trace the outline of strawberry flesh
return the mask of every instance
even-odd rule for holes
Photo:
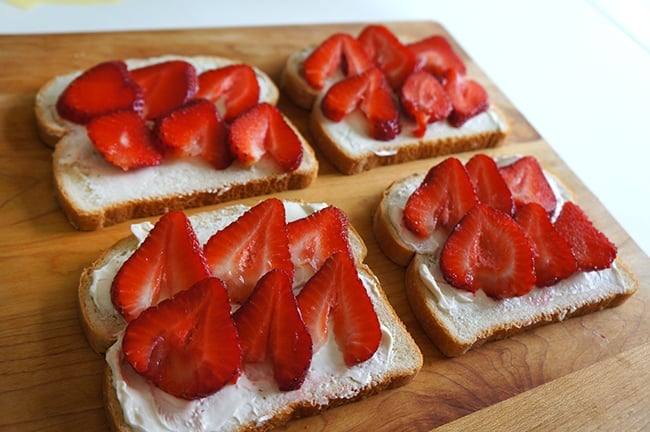
[[[253,207],[228,226],[214,234],[204,246],[205,255],[212,274],[224,281],[232,301],[239,304],[243,303],[249,296],[259,279],[272,269],[280,269],[293,279],[293,267],[289,250],[284,206],[281,201],[275,198],[269,198]]]
[[[196,97],[207,99],[218,106],[223,108],[220,112],[223,118],[226,122],[230,122],[247,110],[251,108],[258,103],[259,99],[260,89],[256,74],[252,67],[242,64],[236,64],[206,71],[200,74],[198,80],[199,83]]]
[[[109,162],[125,171],[142,167],[159,165],[163,158],[149,129],[142,118],[134,110],[114,112],[93,118],[87,125],[88,136],[96,150]]]
[[[120,110],[133,110],[141,113],[143,106],[143,98],[141,89],[132,79],[123,61],[111,61],[99,64],[85,71],[71,82],[62,93],[56,103],[57,112],[62,118],[78,124],[85,124],[95,117]]]
[[[362,30],[358,37],[360,43],[368,56],[382,71],[386,76],[391,87],[395,89],[399,89],[408,75],[414,71],[416,63],[414,54],[404,45],[399,40],[388,28],[382,25],[369,25]]]
[[[569,243],[572,252],[577,262],[578,269],[584,271],[599,270],[609,268],[616,257],[617,253],[617,247],[608,239],[606,235],[597,229],[579,206],[571,202],[566,202],[563,206],[554,224],[555,228],[562,237]]]
[[[576,261],[572,254],[570,246],[554,227],[545,209],[536,203],[529,203],[519,208],[515,215],[515,219],[527,235],[533,248],[535,264],[536,285],[541,287],[550,286],[572,275],[577,269]]]
[[[299,311],[295,297],[292,291],[292,283],[290,277],[282,271],[275,269],[267,273],[259,280],[249,298],[233,315],[243,354],[244,362],[249,363],[271,362],[273,367],[273,375],[281,391],[295,390],[301,387],[307,374],[312,358],[312,340]]]
[[[477,154],[468,161],[465,166],[470,179],[475,188],[477,196],[480,202],[510,215],[514,215],[515,207],[513,197],[494,160],[490,157],[484,154]]]
[[[218,114],[215,105],[204,99],[195,99],[159,118],[154,126],[154,132],[158,140],[162,145],[165,155],[175,157],[199,157],[205,159],[216,169],[224,169],[231,165],[233,158],[226,140],[226,129]]]
[[[147,237],[117,272],[111,287],[111,296],[114,307],[128,322],[137,317],[142,311],[187,288],[210,275],[204,255],[192,226],[184,213],[179,211],[172,211],[163,215],[150,232]]]
[[[534,260],[532,247],[520,226],[509,216],[484,204],[477,204],[460,221],[443,246],[440,258],[440,265],[444,278],[454,287],[472,292],[483,290],[490,298],[499,299],[524,295],[532,289],[535,283]]]
[[[351,367],[367,360],[375,353],[381,340],[381,331],[380,324],[372,303],[362,282],[359,278],[354,262],[348,254],[339,252],[331,256],[308,282],[299,294],[297,300],[301,313],[314,342],[314,353],[327,341],[328,328],[330,319],[336,341],[342,353],[345,364]]]
[[[511,191],[516,208],[530,202],[534,202],[540,204],[550,215],[554,212],[557,204],[557,200],[553,191],[537,159],[532,156],[525,156],[518,159],[511,164],[499,168],[500,173]]]
[[[400,98],[402,106],[407,113],[416,120],[417,126],[412,135],[418,137],[423,137],[426,131],[428,123],[432,123],[446,118],[451,113],[452,107],[450,102],[443,87],[436,78],[428,72],[422,71],[418,71],[409,75],[400,90]]]
[[[484,88],[476,81],[467,78],[454,69],[451,69],[447,71],[444,87],[451,102],[453,109],[449,116],[448,120],[451,125],[455,127],[460,127],[471,118],[487,110],[489,106],[489,100],[488,95]]]
[[[404,209],[403,220],[406,227],[420,238],[429,237],[435,230],[440,229],[447,233],[451,231],[456,224],[478,201],[472,184],[465,168],[457,158],[447,158],[430,169],[420,185],[408,199]]]
[[[140,374],[162,390],[176,397],[187,400],[194,400],[211,395],[238,378],[241,374],[242,356],[237,334],[230,312],[230,304],[223,284],[217,278],[208,278],[143,312],[127,325],[122,343],[122,352],[128,363]]]
[[[303,76],[309,85],[318,90],[323,89],[327,80],[332,77],[338,69],[342,69],[345,75],[349,77],[359,74],[372,67],[373,64],[366,54],[363,48],[356,39],[349,35],[344,33],[338,33],[331,36],[315,49],[305,60],[302,67]]]
[[[444,79],[447,73],[451,69],[455,70],[463,76],[466,72],[465,64],[455,52],[450,44],[444,36],[440,35],[435,35],[413,43],[406,46],[414,53],[416,60],[416,70],[424,70],[433,74],[440,79]]]
[[[165,114],[179,107],[192,98],[197,90],[198,82],[195,67],[188,62],[181,60],[171,60],[131,70],[131,76],[141,89],[144,97],[144,104],[143,115],[145,119],[153,119]]]

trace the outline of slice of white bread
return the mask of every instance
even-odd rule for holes
[[[87,135],[85,127],[61,119],[56,112],[56,102],[60,94],[73,79],[82,72],[77,72],[54,78],[41,88],[36,97],[35,109],[39,132],[45,142],[55,147],[53,158],[53,172],[57,197],[64,212],[72,225],[81,230],[94,230],[130,219],[160,214],[168,210],[196,207],[291,189],[305,188],[311,184],[318,172],[318,162],[311,147],[289,120],[285,118],[301,140],[303,151],[302,164],[294,171],[285,173],[273,162],[264,158],[252,167],[246,167],[237,161],[225,170],[216,170],[207,162],[199,158],[165,160],[161,165],[132,170],[126,172],[108,163],[94,148]],[[126,60],[127,66],[133,68],[174,59],[183,59],[193,64],[198,72],[235,63],[235,61],[219,57],[197,57],[165,56],[150,59]],[[255,69],[260,87],[260,102],[277,103],[278,91],[270,77],[260,70]]]
[[[443,354],[451,357],[460,355],[488,341],[499,339],[548,323],[555,322],[620,304],[637,290],[639,283],[620,258],[616,259],[610,269],[578,273],[550,287],[540,288],[536,287],[524,296],[495,301],[479,290],[476,294],[457,289],[446,282],[439,267],[439,252],[446,238],[433,238],[420,240],[406,229],[402,221],[403,209],[408,198],[421,182],[425,174],[414,174],[391,184],[384,192],[373,218],[373,231],[381,249],[387,257],[399,265],[406,266],[405,285],[406,294],[414,314],[429,337]],[[564,201],[571,199],[570,193],[554,176],[546,174],[558,199],[558,210]]]
[[[411,133],[416,127],[415,121],[403,114],[400,116],[401,132],[391,141],[381,141],[371,138],[368,132],[367,122],[362,114],[357,110],[339,122],[331,121],[324,116],[320,107],[321,101],[329,87],[343,77],[340,71],[330,78],[322,90],[316,90],[307,83],[301,72],[302,64],[313,49],[305,49],[293,53],[288,58],[282,73],[281,87],[295,104],[304,109],[311,110],[310,129],[317,144],[326,156],[343,174],[356,174],[380,166],[397,164],[413,160],[466,151],[495,147],[504,140],[509,130],[509,126],[503,114],[493,105],[486,111],[470,119],[461,127],[457,128],[450,125],[446,120],[429,124],[424,137],[416,137]]]
[[[382,289],[379,281],[363,261],[367,251],[361,238],[351,226],[349,233],[350,243],[360,277],[370,297],[381,324],[382,338],[378,351],[367,361],[350,368],[345,365],[331,333],[328,342],[315,354],[310,371],[302,387],[292,392],[281,392],[268,380],[256,381],[243,374],[235,385],[229,385],[210,397],[189,402],[173,398],[148,383],[123,361],[120,352],[120,339],[125,323],[110,305],[110,286],[114,274],[146,235],[152,224],[144,223],[133,226],[133,235],[118,242],[83,272],[79,287],[79,301],[82,322],[89,341],[95,350],[101,352],[112,343],[106,354],[107,365],[104,386],[106,408],[112,427],[120,431],[151,430],[193,430],[201,423],[206,430],[249,431],[266,430],[295,418],[315,414],[327,408],[347,403],[377,393],[383,389],[408,383],[420,370],[423,360],[419,349],[392,308]],[[228,224],[249,208],[240,204],[189,216],[200,242],[205,243],[214,232]],[[308,203],[284,201],[288,221],[304,216],[326,206],[322,203]]]

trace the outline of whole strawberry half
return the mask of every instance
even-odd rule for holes
[[[321,109],[326,118],[338,122],[358,108],[362,111],[368,121],[369,127],[369,135],[375,139],[385,141],[391,140],[401,132],[398,107],[381,71],[376,68],[371,68],[360,74],[342,80],[330,87],[321,102]]]
[[[132,79],[123,61],[111,61],[99,64],[85,71],[71,82],[61,94],[56,103],[57,112],[62,118],[78,124],[85,124],[95,117],[120,110],[133,110],[141,113],[143,106],[143,98],[141,89]]]
[[[356,39],[348,34],[342,33],[338,33],[331,36],[321,44],[307,57],[303,63],[302,70],[305,80],[314,88],[320,90],[323,88],[327,80],[339,69],[343,70],[344,74],[349,77],[359,74],[372,67],[373,63],[368,57],[365,51]]]
[[[242,354],[234,324],[230,314],[230,306],[225,289],[217,278],[208,278],[146,310],[138,317],[129,323],[125,331],[122,343],[122,351],[126,360],[136,371],[162,390],[178,398],[192,400],[209,396],[237,379],[241,374]]]
[[[113,112],[95,117],[86,125],[88,136],[94,147],[107,161],[125,171],[142,167],[159,165],[164,159],[156,144],[151,132],[139,114],[131,110]]]
[[[219,107],[223,107],[223,111],[220,112],[224,121],[229,122],[259,102],[260,89],[256,74],[252,67],[244,64],[236,64],[206,71],[200,74],[198,78],[198,91],[195,97],[207,99]]]
[[[534,202],[539,204],[550,214],[554,213],[557,203],[557,199],[537,159],[532,156],[523,156],[511,164],[498,168],[501,174],[512,194],[516,206],[518,207],[530,202]]]
[[[364,28],[359,35],[358,39],[368,56],[383,72],[386,76],[391,87],[395,89],[399,89],[408,75],[414,71],[416,63],[414,54],[404,45],[399,40],[388,28],[382,25],[369,25]]]
[[[131,70],[130,75],[143,92],[144,101],[143,116],[147,119],[154,119],[179,107],[192,98],[196,94],[198,82],[195,67],[190,63],[183,60],[171,60]]]
[[[616,257],[617,253],[617,247],[608,239],[606,235],[596,228],[588,217],[584,212],[577,204],[570,202],[566,202],[563,206],[554,224],[556,230],[569,244],[577,263],[578,269],[584,271],[598,270],[609,268]]]
[[[274,106],[267,103],[262,103],[255,106],[236,118],[230,126],[228,138],[232,152],[240,162],[246,166],[250,166],[261,159],[267,153],[279,166],[285,172],[290,172],[296,170],[302,162],[303,153],[301,141],[294,129],[289,125],[279,110]]]
[[[425,71],[419,71],[411,74],[407,77],[400,91],[400,98],[402,106],[407,113],[416,120],[417,126],[413,132],[413,136],[420,137],[424,136],[428,124],[441,120],[446,119],[451,112],[452,106],[442,85],[434,76]]]
[[[477,154],[470,159],[465,165],[468,174],[471,181],[475,188],[478,199],[481,203],[486,204],[507,214],[513,215],[515,210],[515,204],[511,192],[501,174],[494,159],[484,154]]]
[[[249,363],[271,362],[275,379],[281,391],[295,390],[301,387],[307,374],[312,358],[312,340],[298,309],[295,296],[292,291],[292,283],[290,277],[280,270],[275,269],[264,275],[256,285],[249,298],[233,315],[243,354],[244,362]]]
[[[532,247],[520,226],[509,216],[484,204],[478,204],[471,209],[460,221],[448,238],[441,251],[440,265],[444,278],[454,287],[472,292],[483,290],[490,298],[499,299],[524,295],[532,289],[536,280],[534,270],[534,257]]]
[[[441,35],[435,35],[407,45],[408,49],[414,53],[416,60],[416,70],[424,70],[430,72],[440,79],[445,79],[447,72],[452,68],[462,75],[466,74],[466,68],[464,63],[456,53],[446,38]]]
[[[368,360],[376,351],[381,340],[380,324],[372,303],[362,282],[359,278],[354,262],[348,254],[339,252],[332,255],[321,268],[307,283],[298,295],[297,300],[303,318],[312,337],[315,353],[326,342],[330,325],[333,326],[334,335],[346,365],[351,366]]]
[[[577,269],[576,261],[572,254],[570,246],[554,227],[545,209],[536,203],[529,203],[520,207],[515,214],[515,219],[522,228],[529,239],[533,248],[535,264],[536,285],[541,287],[550,286],[572,275]]]
[[[451,125],[455,127],[460,127],[469,119],[487,110],[489,106],[489,98],[487,93],[481,84],[466,77],[454,69],[449,69],[446,74],[444,86],[453,108],[449,116],[448,120]]]
[[[157,119],[154,129],[155,136],[161,144],[165,154],[174,157],[199,157],[205,159],[216,169],[225,169],[231,165],[233,158],[226,140],[226,128],[219,116],[214,104],[204,99],[195,99]]]
[[[261,202],[243,214],[239,218],[223,229],[215,233],[204,245],[204,252],[210,269],[213,275],[224,281],[232,301],[241,304],[247,299],[260,278],[272,269],[280,269],[293,279],[293,267],[289,250],[284,206],[281,201],[275,198],[270,198]]]
[[[144,310],[157,304],[162,300],[168,298],[210,275],[206,260],[191,223],[183,212],[171,211],[162,216],[142,243],[116,273],[111,288],[112,304],[127,322],[133,320]]]
[[[420,238],[429,237],[435,230],[440,229],[447,233],[451,231],[456,224],[478,201],[472,184],[465,168],[458,159],[450,157],[431,168],[421,183],[408,199],[404,208],[403,219],[405,226]]]

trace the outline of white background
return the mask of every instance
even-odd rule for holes
[[[0,34],[14,34],[243,26],[255,25],[430,20],[442,23],[493,82],[497,85],[647,254],[650,255],[650,103],[650,0],[619,0],[520,1],[508,0],[476,1],[392,0],[371,1],[331,0],[325,2],[300,0],[253,1],[235,0],[123,0],[108,4],[80,5],[42,4],[30,9],[22,9],[0,0]]]

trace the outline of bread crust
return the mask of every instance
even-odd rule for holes
[[[289,56],[281,73],[280,86],[294,104],[305,110],[311,110],[320,92],[320,91],[313,88],[306,82],[301,73],[301,65],[310,49],[300,51],[296,51]]]

